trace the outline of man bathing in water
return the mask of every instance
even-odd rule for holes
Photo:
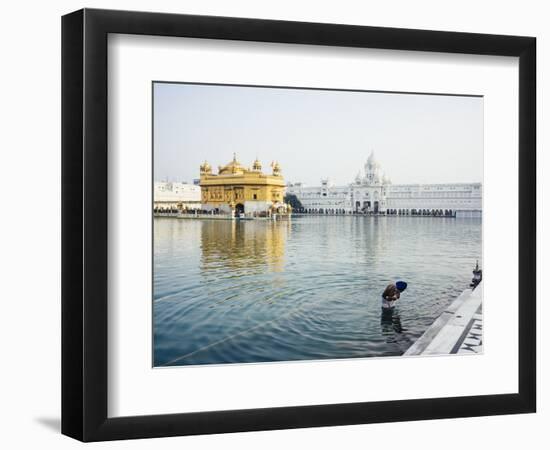
[[[407,287],[407,283],[403,281],[397,281],[396,284],[392,283],[387,286],[382,295],[382,308],[385,310],[389,310],[394,307],[395,304],[400,297],[400,295]]]

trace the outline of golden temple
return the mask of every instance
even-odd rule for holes
[[[239,163],[235,154],[232,160],[224,166],[219,166],[217,174],[212,173],[212,168],[206,160],[200,167],[200,180],[202,208],[208,211],[252,215],[257,215],[273,213],[286,214],[290,213],[290,206],[284,203],[286,185],[281,172],[281,168],[278,162],[271,162],[272,174],[263,173],[260,161],[256,158],[251,168],[247,168]]]

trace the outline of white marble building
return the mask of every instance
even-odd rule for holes
[[[482,183],[413,184],[399,185],[392,184],[389,178],[382,174],[380,167],[372,152],[364,166],[364,170],[359,172],[352,183],[342,186],[334,186],[328,179],[321,180],[321,186],[308,187],[300,183],[289,183],[287,187],[287,193],[296,195],[302,204],[305,213],[338,214],[355,214],[431,215],[480,217],[482,208]]]
[[[193,184],[173,182],[154,182],[154,206],[155,210],[161,211],[191,209],[201,209],[201,190],[199,186]]]
[[[334,209],[338,212],[346,211],[350,211],[350,205],[349,196],[350,190],[349,186],[335,186],[331,184],[330,180],[325,179],[321,181],[321,186],[309,187],[302,185],[302,183],[293,183],[287,185],[287,194],[295,194],[298,198],[307,212],[313,212],[321,210],[329,210]]]
[[[398,214],[411,214],[411,210],[426,210],[453,211],[453,215],[462,216],[481,216],[482,204],[482,187],[481,183],[451,183],[447,184],[424,184],[392,185],[388,190],[387,204],[389,209],[396,210]]]

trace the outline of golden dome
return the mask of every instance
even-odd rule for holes
[[[211,167],[209,163],[205,160],[205,161],[200,167],[200,173],[202,174],[206,174],[211,173],[212,168]]]
[[[258,172],[262,170],[262,166],[258,158],[256,158],[253,164],[252,169],[253,170]]]
[[[233,160],[226,165],[222,167],[219,168],[219,174],[240,174],[244,173],[245,169],[237,160],[236,158],[236,154],[234,152],[234,155]]]
[[[273,170],[273,175],[280,175],[281,171],[281,168],[278,162],[276,160],[272,166]]]

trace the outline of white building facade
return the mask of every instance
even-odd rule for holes
[[[482,205],[482,187],[481,183],[451,183],[449,184],[422,184],[392,185],[388,190],[388,196],[387,200],[388,208],[400,215],[409,215],[414,212],[418,213],[420,210],[422,215],[430,214],[434,211],[443,211],[443,215],[451,215],[459,217],[481,217]]]
[[[482,183],[413,184],[394,185],[383,173],[372,152],[364,166],[364,170],[359,172],[353,182],[344,186],[335,186],[326,179],[321,181],[321,186],[309,187],[305,186],[301,183],[288,183],[287,188],[287,193],[296,195],[304,209],[298,212],[324,214],[376,214],[399,215],[419,215],[465,217],[480,217],[482,209]]]
[[[165,211],[197,210],[201,209],[201,187],[193,184],[174,182],[154,182],[154,207],[155,211],[161,212]]]
[[[321,186],[313,187],[307,187],[299,183],[287,184],[287,194],[293,194],[297,196],[306,212],[322,212],[335,209],[335,213],[351,212],[349,197],[350,190],[349,186],[333,186],[327,178],[321,181]]]

